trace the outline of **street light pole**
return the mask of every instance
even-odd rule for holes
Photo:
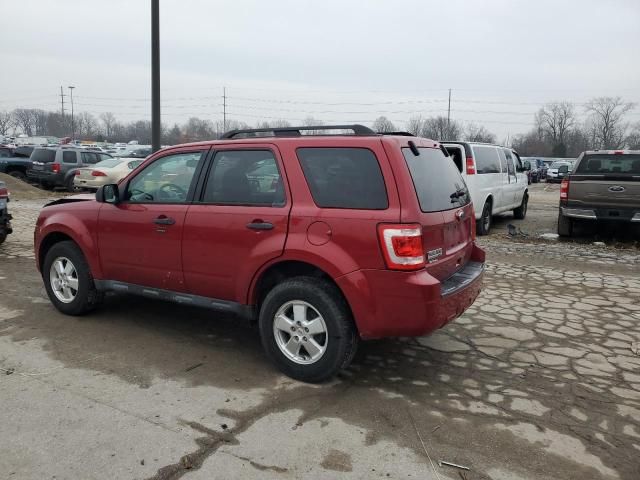
[[[151,41],[152,47],[152,104],[151,120],[152,134],[152,151],[154,152],[160,149],[161,137],[160,88],[160,55],[159,32],[159,0],[151,0],[151,31],[152,37]]]
[[[73,90],[76,86],[69,86],[70,93],[71,111],[71,117],[72,137],[72,141],[76,140],[75,139],[75,134],[74,113],[74,109],[73,94]]]

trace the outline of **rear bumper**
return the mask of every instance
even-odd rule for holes
[[[422,336],[430,333],[458,317],[475,301],[481,290],[484,273],[484,251],[475,245],[470,260],[463,269],[442,282],[433,277],[425,270],[414,272],[404,272],[388,270],[360,270],[338,278],[337,282],[344,293],[352,309],[361,337],[366,339],[402,336]]]
[[[112,182],[106,177],[97,177],[100,179],[82,179],[77,176],[74,179],[74,185],[77,187],[97,190],[102,186],[106,184]]]
[[[584,220],[606,220],[624,222],[640,223],[640,208],[606,208],[580,205],[579,207],[567,206],[560,206],[561,214],[566,217],[574,218]]]
[[[37,182],[56,183],[59,179],[60,175],[54,172],[40,171],[29,169],[27,172],[27,177],[32,180]]]

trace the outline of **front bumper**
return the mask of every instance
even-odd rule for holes
[[[484,251],[475,245],[470,260],[465,267],[447,279],[441,282],[429,274],[426,269],[415,272],[405,272],[389,270],[361,270],[339,277],[337,281],[351,307],[361,337],[366,339],[403,336],[421,336],[426,335],[445,325],[462,314],[475,300],[481,291],[484,273]]]

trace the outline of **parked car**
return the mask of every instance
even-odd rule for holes
[[[76,170],[84,166],[95,165],[100,161],[112,158],[110,155],[104,153],[89,151],[85,149],[73,147],[62,147],[58,148],[36,148],[31,155],[32,166],[27,171],[27,177],[31,180],[40,184],[43,188],[50,189],[57,187],[64,187],[69,191],[73,192],[75,188],[74,179]]]
[[[110,158],[99,162],[92,167],[78,169],[75,171],[74,184],[76,188],[96,190],[101,186],[111,183],[117,183],[143,162],[143,160],[136,160],[116,158]]]
[[[545,164],[542,159],[533,157],[521,157],[521,160],[525,166],[529,168],[528,172],[528,176],[531,183],[538,183],[542,179],[546,178],[546,174],[547,168]]]
[[[42,209],[35,230],[35,253],[50,301],[63,313],[79,316],[95,308],[106,291],[125,292],[235,313],[258,323],[262,342],[269,358],[290,377],[312,382],[325,380],[350,363],[360,339],[424,335],[444,326],[471,305],[481,290],[485,253],[476,245],[472,202],[463,178],[437,142],[417,137],[377,134],[366,126],[295,127],[233,131],[216,140],[161,149],[119,183],[102,186],[95,195],[74,196],[50,203]],[[277,171],[277,182],[250,181],[249,174],[269,164]],[[315,132],[348,128],[353,134],[331,135],[301,134],[302,129]]]
[[[567,170],[571,170],[573,163],[570,161],[566,161],[562,160],[553,162],[549,167],[547,171],[547,175],[546,179],[547,183],[560,183],[566,174]],[[559,169],[564,166],[568,168]]]
[[[580,155],[572,172],[562,180],[560,195],[560,207],[558,221],[558,235],[563,236],[572,236],[575,221],[610,221],[640,224],[640,150],[613,150],[586,151]]]
[[[519,156],[515,150],[500,146],[488,144],[468,142],[445,142],[444,146],[450,155],[465,181],[472,198],[477,222],[477,231],[479,235],[487,235],[490,229],[493,215],[509,211],[513,211],[515,219],[525,219],[528,205],[528,182],[525,168]]]
[[[27,179],[26,173],[28,169],[32,164],[30,157],[34,147],[26,147],[22,146],[14,149],[4,147],[0,149],[0,173],[5,173],[23,181]]]
[[[0,244],[2,244],[6,239],[8,235],[12,233],[11,219],[12,218],[8,211],[8,203],[10,199],[10,195],[7,187],[5,183],[0,180]]]

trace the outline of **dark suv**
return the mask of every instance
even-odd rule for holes
[[[158,151],[119,183],[104,185],[95,196],[78,196],[56,201],[42,209],[35,229],[35,254],[50,300],[63,314],[82,315],[96,306],[106,291],[125,292],[235,313],[258,322],[262,343],[269,357],[290,377],[313,382],[329,378],[352,361],[359,340],[392,336],[420,336],[430,333],[462,314],[480,293],[485,254],[475,243],[475,221],[469,193],[457,168],[437,142],[411,136],[378,134],[361,125],[230,131],[219,140],[176,146]]]
[[[620,150],[615,151],[599,150],[585,152],[580,155],[570,175],[568,166],[560,167],[559,173],[565,175],[561,185],[560,196],[560,208],[558,220],[558,235],[563,236],[572,236],[575,221],[612,221],[640,225],[640,151]]]
[[[112,156],[107,154],[84,149],[68,147],[50,148],[34,148],[30,158],[32,164],[27,171],[27,177],[32,181],[36,182],[46,189],[51,189],[57,187],[63,187],[72,192],[75,190],[74,183],[75,172],[80,168],[92,165],[106,159],[112,158]]]

